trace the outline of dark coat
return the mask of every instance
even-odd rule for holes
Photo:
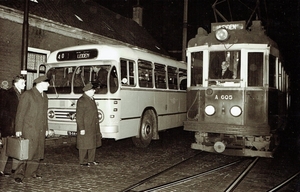
[[[100,129],[98,113],[97,107],[95,101],[85,94],[83,94],[79,99],[77,103],[76,113],[77,131],[77,148],[80,149],[91,149],[96,148],[101,146],[101,142],[102,136],[100,132]],[[80,135],[80,130],[85,130],[85,135]]]
[[[0,132],[3,137],[3,134],[2,133],[5,126],[4,123],[5,125],[4,120],[4,116],[3,112],[4,113],[5,97],[5,96],[7,92],[7,90],[0,88]]]
[[[15,132],[21,131],[24,138],[29,139],[29,160],[36,160],[43,159],[44,157],[45,134],[48,129],[47,115],[48,103],[48,98],[46,94],[42,97],[41,93],[35,87],[23,93],[20,98],[19,104],[17,110],[15,126]]]
[[[233,72],[228,69],[224,72],[223,77],[222,74],[222,70],[221,73],[221,79],[232,79],[233,77]]]
[[[15,121],[17,109],[19,103],[19,99],[21,94],[15,87],[13,87],[8,90],[7,91],[4,99],[4,103],[3,117],[3,124],[4,126],[2,132],[2,136],[5,137],[15,135]]]

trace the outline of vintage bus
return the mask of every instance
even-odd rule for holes
[[[119,45],[82,45],[61,49],[51,53],[46,64],[39,65],[39,75],[46,75],[50,81],[50,86],[47,92],[49,99],[48,119],[49,129],[52,129],[56,135],[76,135],[77,126],[76,123],[76,103],[79,97],[83,94],[82,90],[86,83],[91,82],[94,86],[96,91],[94,96],[98,109],[100,120],[100,128],[103,138],[111,138],[117,140],[131,137],[135,145],[141,147],[145,147],[149,145],[152,139],[159,139],[159,131],[171,128],[183,126],[183,122],[186,118],[186,64],[154,53],[137,48]]]

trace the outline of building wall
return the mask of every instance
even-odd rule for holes
[[[121,44],[125,43],[96,34],[91,33],[87,31],[58,23],[53,22],[30,14],[29,20],[28,47],[38,49],[46,50],[51,52],[55,50],[70,46],[99,43]],[[13,77],[21,73],[22,47],[22,39],[23,17],[22,12],[10,10],[0,10],[0,78],[0,82],[7,79],[10,87]]]

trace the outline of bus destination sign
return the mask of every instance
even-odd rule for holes
[[[97,57],[98,55],[98,51],[95,49],[87,49],[89,50],[85,50],[67,51],[62,51],[57,53],[57,58],[56,56],[57,61],[64,61],[77,60],[92,59]]]

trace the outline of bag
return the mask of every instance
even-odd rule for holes
[[[28,159],[29,145],[29,140],[27,139],[22,138],[18,137],[7,137],[7,142],[6,147],[7,145],[6,154],[7,156],[12,157],[19,160],[26,160]]]

